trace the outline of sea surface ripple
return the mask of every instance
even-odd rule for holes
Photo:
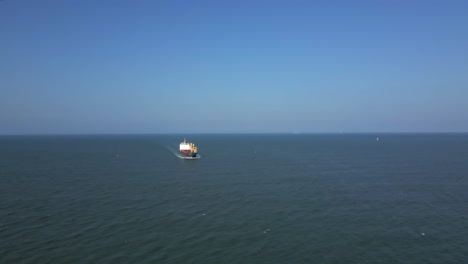
[[[38,136],[0,136],[0,263],[399,263],[468,263],[468,134],[332,134],[328,135],[296,134],[207,135]],[[173,152],[184,137],[197,145],[203,158],[196,160],[177,159]]]

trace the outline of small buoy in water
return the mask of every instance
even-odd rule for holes
[[[376,141],[379,141],[379,137],[378,138],[377,136]]]
[[[424,236],[425,234],[426,233],[422,233],[420,234]]]

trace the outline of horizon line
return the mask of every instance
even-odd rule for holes
[[[269,135],[323,135],[328,134],[332,135],[367,134],[468,134],[468,131],[407,131],[395,132],[373,131],[363,131],[361,132],[189,132],[185,133],[181,132],[162,132],[128,133],[32,133],[0,134],[0,136],[106,136],[143,135],[238,135],[260,134]]]

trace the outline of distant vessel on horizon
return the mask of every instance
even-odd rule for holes
[[[186,142],[186,140],[184,137],[184,141],[180,143],[179,150],[181,155],[186,158],[193,158],[197,157],[197,147],[192,143]]]

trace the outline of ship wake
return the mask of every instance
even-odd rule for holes
[[[198,155],[194,157],[186,156],[182,155],[178,153],[174,153],[178,158],[183,159],[187,159],[191,160],[194,159],[198,159],[202,157],[198,154],[196,154]]]

